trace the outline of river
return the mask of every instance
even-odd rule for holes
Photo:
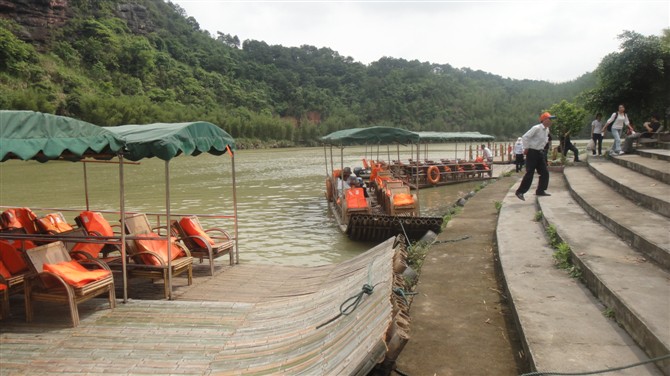
[[[373,245],[351,241],[339,231],[329,211],[325,198],[325,163],[324,148],[237,150],[235,158],[238,212],[240,262],[268,263],[304,266],[318,265],[343,261],[369,248]],[[15,161],[0,162],[0,206],[12,206],[38,208],[72,208],[83,211],[86,207],[83,163],[54,161],[46,163]],[[183,155],[172,160],[169,164],[171,212],[176,213],[217,214],[233,215],[231,159],[229,155],[217,156],[207,154],[195,157]],[[127,211],[156,213],[165,211],[165,161],[150,158],[138,164],[123,165]],[[118,164],[86,163],[86,169],[89,203],[91,210],[118,211],[120,201]],[[454,201],[481,183],[473,182],[420,190],[419,195],[422,215],[442,216]],[[353,167],[362,165],[361,160],[368,151],[362,148],[346,148],[343,163],[337,155],[338,163]],[[232,221],[225,219],[209,220],[205,225],[223,227],[232,232]],[[436,148],[431,152],[442,157],[453,157],[454,150]],[[397,149],[390,152],[384,149],[382,159],[396,159]],[[63,212],[70,223],[78,212]],[[403,150],[399,156],[405,160],[411,151]]]

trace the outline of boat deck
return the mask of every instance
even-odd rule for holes
[[[2,321],[0,332],[0,374],[50,373],[125,374],[149,373],[158,374],[352,374],[369,371],[385,354],[384,334],[392,321],[392,305],[394,238],[344,263],[315,267],[299,267],[242,264],[233,267],[217,265],[215,275],[209,278],[207,264],[196,264],[194,284],[188,287],[185,278],[174,278],[174,300],[143,300],[162,298],[162,283],[133,278],[129,284],[130,301],[110,311],[105,299],[95,299],[79,305],[81,324],[71,329],[67,307],[45,303],[37,304],[34,323],[26,323],[23,308],[23,296],[13,296],[11,300],[11,318]],[[365,283],[375,286],[371,295],[365,295],[353,315],[338,317],[341,304],[359,293]]]

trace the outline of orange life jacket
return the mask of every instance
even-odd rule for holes
[[[80,219],[83,226],[89,234],[96,236],[101,236],[110,237],[115,235],[112,228],[106,219],[99,212],[87,211],[82,211],[79,216]]]
[[[17,248],[5,241],[0,241],[0,259],[8,271],[12,275],[16,275],[26,271],[28,267],[23,257],[23,253],[17,249]]]
[[[18,208],[8,209],[2,213],[1,217],[2,219],[2,227],[6,229],[17,229],[22,228],[29,234],[34,234],[38,232],[34,221],[37,217],[32,210],[26,207]]]
[[[414,205],[414,200],[412,195],[407,193],[401,193],[393,196],[393,205],[397,207],[402,206]]]
[[[64,218],[61,213],[50,213],[36,220],[39,228],[43,232],[54,234],[65,232],[73,230],[72,226],[66,222]]]
[[[85,268],[75,260],[65,261],[55,264],[43,264],[43,269],[44,271],[53,273],[59,276],[68,284],[75,287],[81,287],[91,282],[99,280],[109,276],[111,272],[103,269],[89,270]]]
[[[357,188],[351,188],[346,191],[346,198],[347,208],[353,209],[362,208],[367,208],[368,204],[364,194],[363,188],[355,187]]]
[[[182,217],[179,221],[179,224],[188,236],[197,236],[202,238],[211,245],[213,245],[216,243],[205,232],[199,223],[196,217],[190,216],[186,217]],[[204,241],[199,238],[192,238],[199,246],[203,248],[208,248]]]
[[[0,260],[0,274],[3,278],[7,279],[11,277],[11,274],[4,264],[2,260]]]
[[[153,254],[145,254],[141,255],[143,262],[149,265],[161,265],[161,261],[165,264],[167,264],[168,258],[168,254],[167,250],[168,244],[166,240],[162,239],[148,239],[144,240],[137,240],[137,246],[141,252],[145,252],[150,251],[156,253],[161,259],[159,262]],[[172,260],[184,255],[183,250],[174,243],[175,238],[172,238],[173,243],[171,248]],[[159,238],[159,235],[152,233],[140,235],[153,238]]]
[[[109,237],[114,236],[113,230],[106,219],[99,212],[87,211],[82,211],[79,216],[79,221],[89,235],[96,236],[102,236]],[[74,251],[85,252],[94,258],[98,258],[100,252],[104,246],[104,244],[94,243],[77,243],[72,250]],[[72,257],[77,260],[82,260],[86,257],[74,253]]]

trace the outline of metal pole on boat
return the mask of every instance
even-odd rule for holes
[[[419,191],[420,193],[419,179],[420,165],[419,167],[420,149],[420,140],[417,146],[417,154],[416,171],[416,175],[415,173],[416,179],[415,178],[416,190],[417,200],[418,202],[419,200]],[[420,211],[421,205],[417,202],[417,216],[420,216]]]
[[[169,175],[169,159],[165,163],[165,185],[166,207],[166,227],[167,247],[168,281],[168,293],[169,291],[168,299],[172,301],[172,245],[170,233],[170,222],[171,218],[170,213],[170,198]]]
[[[229,150],[231,158],[232,172],[233,197],[234,222],[235,244],[235,259],[234,263],[239,265],[239,255],[238,238],[239,240],[238,231],[238,216],[237,205],[236,186],[235,167],[234,158],[234,154],[230,148]]]
[[[127,269],[126,246],[125,205],[124,178],[124,162],[123,153],[118,154],[119,162],[120,206],[121,239],[121,252],[122,272],[123,294],[123,302],[126,303],[128,299],[127,288]]]
[[[328,159],[327,146],[325,143],[323,147],[324,149],[324,153],[325,169],[326,177],[330,176],[328,168]]]
[[[88,185],[87,184],[87,169],[86,164],[87,163],[83,162],[83,170],[84,180],[85,196],[86,210],[88,211],[90,210],[89,205]]]
[[[339,189],[339,185],[338,183],[338,187],[341,205],[344,205],[345,201],[344,194],[344,183],[345,185],[343,173],[344,171],[344,165],[343,154],[344,146],[341,146],[340,149],[341,164],[340,175],[340,179],[342,182],[342,189]],[[342,222],[344,224],[346,219],[346,215],[345,210],[341,210]],[[340,206],[341,209],[344,206]]]

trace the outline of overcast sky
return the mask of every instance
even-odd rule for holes
[[[306,45],[329,48],[366,65],[385,56],[480,70],[515,79],[529,79],[563,82],[575,79],[587,72],[593,71],[607,54],[618,51],[620,44],[617,36],[626,29],[645,35],[661,35],[662,29],[670,27],[670,0],[602,1],[583,0],[485,1],[241,1],[216,0],[172,0],[198,21],[201,28],[216,36],[217,31],[238,36],[241,42],[250,39],[287,47]]]

